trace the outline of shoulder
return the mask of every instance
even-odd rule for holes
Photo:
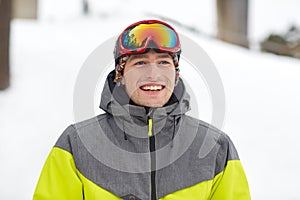
[[[225,138],[229,136],[221,130],[216,127],[215,126],[211,124],[196,118],[186,115],[185,116],[185,124],[188,126],[196,127],[201,134],[208,134],[212,136],[218,136],[216,137],[220,138],[218,137]]]
[[[82,134],[87,131],[85,130],[93,131],[97,131],[97,127],[101,127],[99,125],[103,119],[107,118],[108,117],[107,114],[102,114],[92,118],[79,122],[69,125],[63,132],[57,141],[55,145],[55,147],[57,147],[65,150],[71,153],[72,153],[72,148],[79,138],[81,134]]]
[[[86,120],[75,123],[69,126],[73,126],[76,130],[80,130],[86,128],[97,125],[98,124],[104,119],[107,118],[107,114],[105,113],[106,114],[102,114],[91,118]]]
[[[198,142],[202,149],[206,147],[206,148],[210,149],[214,147],[215,147],[221,151],[228,156],[228,159],[239,159],[238,154],[234,145],[229,135],[213,125],[203,121],[190,116],[186,116],[186,125],[189,126],[197,127],[197,137]]]

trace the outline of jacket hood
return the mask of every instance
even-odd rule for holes
[[[147,120],[151,118],[156,127],[154,132],[158,132],[164,127],[170,125],[170,127],[173,122],[169,124],[168,121],[171,121],[190,110],[190,97],[186,90],[182,79],[179,79],[178,83],[174,89],[173,93],[170,99],[166,105],[162,107],[154,108],[149,108],[137,105],[134,104],[130,99],[123,85],[117,86],[114,82],[115,72],[113,69],[108,75],[102,92],[100,106],[105,112],[111,114],[115,119],[119,127],[125,131],[126,128],[126,134],[130,129],[130,132],[145,132],[142,130],[137,130],[141,126],[143,130],[147,124]]]

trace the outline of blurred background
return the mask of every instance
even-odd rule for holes
[[[10,200],[31,199],[45,159],[61,133],[69,124],[74,123],[73,110],[73,91],[77,76],[81,67],[90,54],[103,42],[119,33],[130,24],[138,20],[154,18],[164,20],[171,24],[182,34],[186,35],[202,47],[214,63],[222,80],[226,97],[226,112],[224,125],[220,128],[228,134],[235,144],[247,175],[253,200],[293,200],[300,199],[299,189],[300,148],[299,141],[300,104],[300,30],[300,0],[239,0],[163,1],[155,0],[143,2],[136,0],[0,0],[0,178],[0,199]],[[199,100],[199,118],[210,123],[212,107],[208,109],[210,98]],[[100,96],[95,94],[95,102],[99,102]],[[194,84],[191,89],[199,90]],[[95,111],[99,105],[94,103]]]

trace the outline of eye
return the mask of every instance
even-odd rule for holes
[[[134,64],[135,65],[142,65],[147,64],[143,61],[139,61]]]
[[[161,60],[159,64],[166,65],[170,64],[170,62],[166,60],[163,60],[162,62]]]

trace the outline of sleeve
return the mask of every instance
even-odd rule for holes
[[[218,157],[219,161],[217,161],[218,164],[222,163],[223,168],[215,177],[213,181],[213,185],[212,187],[210,200],[215,200],[250,200],[251,198],[247,179],[244,170],[240,161],[236,150],[233,144],[228,136],[225,137],[223,137],[223,141],[219,142],[221,143],[219,152]]]
[[[64,149],[60,148],[56,146],[51,151],[45,163],[40,176],[33,196],[33,200],[71,200],[69,199],[76,200],[83,200],[83,194],[82,183],[78,175],[78,173],[72,154],[68,151]]]

